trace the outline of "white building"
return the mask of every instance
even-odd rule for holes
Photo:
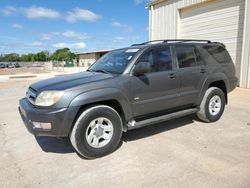
[[[88,67],[94,63],[101,57],[110,51],[111,50],[99,50],[99,51],[83,52],[76,53],[78,56],[79,62],[78,62],[80,67]]]
[[[250,88],[250,0],[153,0],[148,4],[149,14],[149,36],[150,40],[165,39],[206,39],[221,42],[225,44],[236,66],[238,76],[240,80],[240,86],[243,87]]]

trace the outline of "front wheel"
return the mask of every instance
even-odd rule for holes
[[[82,112],[82,113],[78,118],[76,122],[70,135],[70,139],[73,146],[77,151],[81,155],[86,158],[93,159],[91,158],[96,158],[104,156],[110,153],[116,149],[121,139],[122,133],[122,121],[118,113],[112,108],[108,106],[104,105],[96,105],[98,106],[93,106]]]
[[[214,122],[218,120],[219,120],[222,115],[223,114],[226,102],[225,101],[225,95],[222,90],[216,87],[212,87],[207,90],[201,103],[199,111],[197,113],[197,117],[201,120],[207,122]]]

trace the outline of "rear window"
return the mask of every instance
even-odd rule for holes
[[[204,46],[204,47],[208,52],[211,56],[213,56],[215,60],[219,63],[223,64],[225,63],[229,63],[231,62],[231,58],[229,54],[226,49],[220,46]]]

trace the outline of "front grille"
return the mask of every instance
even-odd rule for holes
[[[30,87],[29,87],[28,91],[26,93],[26,97],[29,101],[31,104],[35,104],[36,94],[38,92],[34,89]]]

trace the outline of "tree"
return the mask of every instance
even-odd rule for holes
[[[20,61],[19,54],[15,53],[11,53],[9,54],[5,54],[3,59],[5,60],[3,61],[9,62],[13,62]]]
[[[20,55],[16,53],[4,54],[3,53],[0,57],[0,61],[13,62],[19,61],[26,62],[42,61],[55,60],[59,61],[68,60],[72,60],[76,58],[76,54],[72,53],[69,48],[62,48],[64,49],[59,49],[55,51],[52,55],[47,51],[42,51],[35,54],[33,53],[25,54]]]
[[[46,61],[46,54],[43,50],[42,52],[40,52],[36,54],[36,59],[35,57],[36,61]]]
[[[0,62],[3,62],[4,61],[4,57],[1,53],[0,58]]]
[[[76,55],[75,54],[71,52],[69,48],[62,48],[64,49],[59,49],[54,52],[51,57],[52,60],[56,60],[60,61],[65,60],[69,60],[69,59],[71,60],[76,58]]]

